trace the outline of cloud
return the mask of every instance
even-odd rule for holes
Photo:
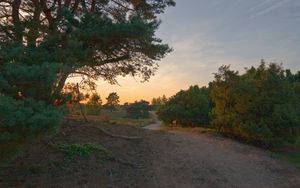
[[[251,12],[252,12],[253,15],[249,18],[251,19],[264,15],[277,9],[281,7],[285,4],[289,2],[291,0],[267,0],[257,5],[248,11]]]
[[[256,11],[261,11],[261,9],[264,9],[267,4],[268,7],[268,4],[273,2],[275,0],[266,0],[264,1],[259,3],[254,6],[247,11],[249,13],[258,12]]]
[[[149,82],[141,83],[129,77],[119,79],[121,86],[111,86],[103,82],[99,83],[99,88],[101,96],[105,97],[110,92],[115,91],[119,93],[123,102],[137,100],[143,98],[150,101],[152,97],[157,97],[163,94],[170,96],[174,94],[181,89],[185,89],[192,85],[197,84],[201,86],[206,85],[213,79],[213,73],[217,71],[218,67],[224,64],[231,64],[232,69],[243,71],[244,67],[248,67],[253,65],[257,66],[263,57],[267,62],[271,61],[284,62],[285,67],[296,70],[300,68],[299,60],[300,28],[297,24],[300,18],[297,11],[300,6],[300,0],[291,1],[287,0],[216,0],[212,1],[202,0],[192,0],[188,2],[185,0],[178,0],[177,6],[162,16],[163,22],[158,33],[161,38],[175,50],[159,63],[160,67],[155,76],[151,78]],[[261,16],[274,13],[277,14],[274,16]],[[294,16],[291,20],[290,14]],[[289,17],[284,16],[289,13]]]

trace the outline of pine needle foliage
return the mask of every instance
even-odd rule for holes
[[[229,135],[236,136],[249,141],[261,143],[270,146],[279,144],[285,142],[289,142],[293,143],[299,135],[300,126],[299,89],[299,72],[293,75],[290,70],[286,70],[280,65],[273,63],[267,65],[263,61],[260,66],[256,68],[252,67],[243,74],[230,70],[230,66],[224,66],[220,67],[219,72],[215,74],[215,79],[211,84],[212,87],[211,96],[214,106],[212,112],[213,119],[212,124],[220,132]]]

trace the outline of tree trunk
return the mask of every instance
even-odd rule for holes
[[[21,0],[14,0],[12,4],[12,15],[13,23],[15,28],[14,33],[15,38],[17,42],[22,43],[23,41],[23,29],[20,22],[19,11],[21,3]]]
[[[85,122],[88,122],[87,118],[84,113],[83,110],[82,106],[80,102],[80,94],[79,85],[80,84],[76,83],[77,93],[78,97],[77,95],[77,101],[80,108],[80,110]]]
[[[39,35],[37,27],[38,23],[39,25],[41,12],[42,11],[39,3],[38,0],[33,0],[34,6],[35,8],[33,18],[33,22],[34,20],[33,26],[31,26],[30,31],[29,29],[27,40],[28,46],[36,47],[36,41]]]
[[[62,91],[66,81],[70,73],[69,71],[64,71],[60,74],[62,75],[58,78],[56,84],[55,82],[51,93],[51,100],[54,101],[59,96]]]

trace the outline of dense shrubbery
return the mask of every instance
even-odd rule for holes
[[[245,74],[240,75],[236,72],[230,70],[228,66],[222,66],[217,74],[215,74],[215,79],[211,84],[212,90],[211,95],[214,106],[212,113],[213,117],[212,124],[219,132],[240,137],[252,141],[257,141],[268,145],[273,144],[280,143],[284,141],[293,142],[299,134],[300,126],[300,110],[299,106],[300,102],[299,94],[299,73],[294,75],[289,70],[285,70],[280,66],[276,64],[271,64],[267,66],[263,63],[257,68],[253,68],[247,69]]]
[[[142,100],[140,101],[136,101],[133,103],[126,105],[125,108],[127,115],[127,117],[136,119],[143,118],[148,118],[149,116],[149,111],[150,109],[149,102],[145,101],[146,100]]]
[[[219,132],[224,134],[241,138],[248,141],[261,143],[268,146],[286,142],[294,142],[300,133],[300,72],[294,74],[289,70],[285,70],[280,65],[272,63],[267,66],[263,61],[258,68],[251,67],[250,69],[246,69],[245,73],[240,75],[237,71],[232,71],[229,66],[223,66],[219,68],[219,72],[215,74],[215,80],[209,84],[209,88],[200,88],[194,86],[187,90],[178,92],[175,96],[171,97],[166,104],[161,106],[158,110],[159,118],[167,124],[171,124],[175,120],[180,126],[198,126],[210,124]]]
[[[205,87],[201,88],[197,86],[191,86],[188,90],[184,91],[183,90],[179,92],[174,96],[170,98],[167,102],[158,109],[158,115],[161,120],[163,120],[167,125],[175,121],[182,126],[209,126],[209,114],[211,110],[211,103],[209,97],[209,89]]]

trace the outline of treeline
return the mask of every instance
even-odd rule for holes
[[[137,119],[148,118],[149,116],[149,112],[151,109],[151,105],[150,107],[149,102],[144,100],[139,100],[141,101],[136,101],[133,103],[125,103],[123,106],[125,110],[127,115],[125,116],[128,118]]]
[[[166,104],[159,108],[158,113],[159,117],[167,124],[176,121],[182,126],[209,126],[216,129],[220,133],[263,144],[270,145],[286,142],[294,142],[299,135],[300,125],[300,72],[294,74],[289,70],[284,69],[282,66],[274,63],[267,65],[263,62],[257,68],[253,67],[246,69],[245,74],[240,74],[236,71],[231,70],[229,66],[221,66],[215,76],[214,81],[210,82],[208,87],[199,88],[198,86],[191,86],[188,90],[179,92],[174,96],[170,98]]]
[[[101,115],[102,111],[103,110],[107,110],[111,112],[118,110],[124,110],[127,114],[123,117],[125,118],[134,119],[138,119],[149,118],[149,112],[154,107],[150,106],[149,102],[144,100],[136,101],[132,103],[125,102],[123,106],[118,103],[120,103],[119,99],[120,99],[119,95],[115,92],[110,93],[106,99],[107,102],[104,104],[102,104],[102,100],[100,96],[97,92],[95,92],[90,95],[91,94],[80,94],[80,101],[86,101],[82,104],[83,112],[79,112],[78,105],[79,101],[73,100],[76,103],[71,103],[68,107],[70,111],[73,111],[71,113],[80,115],[80,113],[84,113],[86,115]],[[74,96],[70,98],[76,98]],[[75,109],[75,113],[73,110]],[[76,92],[75,95],[76,97]]]

